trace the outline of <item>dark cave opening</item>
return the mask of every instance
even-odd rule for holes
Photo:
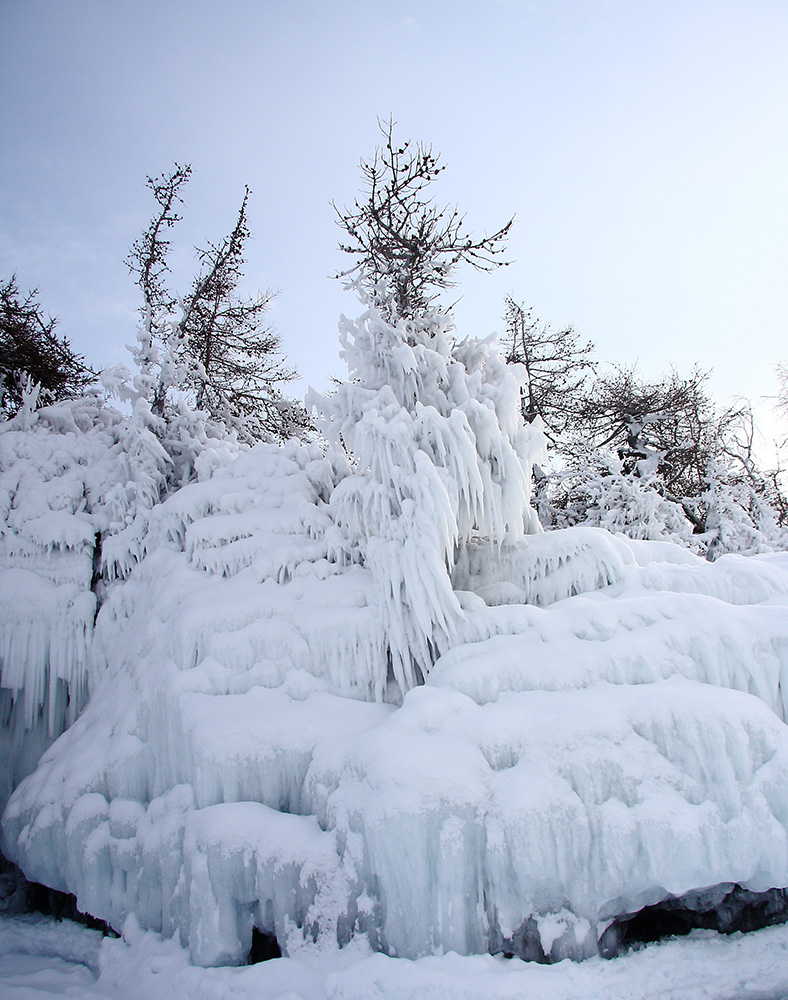
[[[261,931],[255,927],[252,931],[252,940],[250,950],[247,959],[247,965],[255,964],[273,959],[282,957],[282,953],[277,940],[275,936]]]

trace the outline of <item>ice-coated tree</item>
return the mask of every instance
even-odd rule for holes
[[[465,549],[472,544],[515,545],[541,528],[530,504],[531,464],[544,443],[540,430],[523,423],[518,406],[523,371],[506,364],[490,342],[473,340],[454,341],[451,317],[428,305],[417,318],[390,320],[382,307],[358,288],[365,310],[356,321],[341,320],[341,341],[351,377],[326,398],[313,398],[322,416],[321,428],[336,452],[348,463],[350,472],[335,489],[330,502],[336,518],[345,531],[353,557],[373,571],[389,648],[391,678],[403,692],[421,681],[439,655],[456,642],[465,616],[452,586],[452,570]],[[386,677],[378,677],[378,696],[384,693]]]
[[[597,367],[591,356],[595,346],[589,341],[583,342],[572,326],[554,330],[534,317],[531,309],[507,295],[504,315],[506,330],[502,347],[507,361],[524,365],[528,377],[522,400],[523,417],[529,423],[540,417],[548,440],[555,445],[560,437],[579,419],[579,401],[585,396],[588,380]]]
[[[282,440],[292,436],[303,436],[309,425],[303,406],[282,396],[281,385],[295,378],[296,371],[286,365],[281,353],[281,336],[264,322],[272,293],[243,297],[238,294],[238,285],[243,276],[244,248],[251,235],[246,217],[250,190],[246,188],[236,223],[230,234],[198,251],[199,269],[186,295],[178,297],[166,287],[167,258],[171,245],[166,233],[181,219],[176,209],[182,187],[189,179],[191,167],[175,165],[174,171],[147,180],[159,207],[141,238],[134,243],[126,261],[143,294],[142,323],[134,355],[138,370],[134,386],[148,399],[155,415],[170,418],[183,413],[184,404],[204,415],[209,424],[235,434],[241,441]]]
[[[546,525],[561,528],[583,525],[595,526],[636,539],[665,540],[689,547],[693,545],[693,524],[688,520],[684,507],[664,495],[664,485],[655,467],[643,468],[640,475],[624,472],[622,459],[608,448],[596,448],[577,436],[568,447],[571,451],[566,464],[559,467],[549,476],[549,492],[540,505],[540,515]]]
[[[712,560],[727,552],[753,553],[785,549],[788,545],[788,505],[780,479],[779,469],[763,470],[755,455],[756,428],[752,408],[746,400],[739,400],[718,418],[717,445],[706,471],[706,482],[700,505],[707,548],[707,557]]]
[[[79,715],[88,695],[88,668],[96,614],[115,581],[128,575],[143,555],[148,516],[161,497],[170,463],[160,443],[135,413],[131,417],[108,405],[97,386],[77,396],[40,405],[39,385],[22,391],[22,404],[15,415],[0,422],[0,730],[0,813],[13,786],[32,769],[43,750]]]
[[[357,257],[352,284],[365,310],[356,321],[341,319],[340,338],[350,377],[328,397],[311,396],[322,417],[322,429],[335,453],[351,472],[336,487],[331,502],[336,519],[345,532],[353,557],[373,571],[388,645],[389,678],[403,692],[421,681],[437,657],[460,635],[465,614],[452,586],[452,571],[463,550],[472,544],[513,545],[541,527],[530,505],[531,463],[544,443],[540,429],[524,425],[520,413],[520,394],[525,372],[521,366],[508,366],[490,341],[455,340],[452,316],[434,303],[439,293],[453,283],[454,268],[463,261],[485,269],[495,266],[508,225],[492,237],[477,241],[461,236],[462,217],[455,210],[435,210],[427,187],[438,175],[437,159],[426,146],[394,143],[391,123],[383,129],[385,142],[370,163],[361,161],[369,197],[339,219],[351,242],[339,246]],[[383,695],[387,677],[379,676],[376,695]]]
[[[452,287],[454,268],[463,262],[481,270],[489,271],[505,264],[501,258],[513,219],[489,236],[473,237],[465,230],[465,218],[455,206],[436,207],[431,196],[431,186],[443,170],[439,155],[424,143],[399,142],[394,139],[394,121],[390,118],[386,123],[378,122],[384,140],[371,160],[361,160],[361,168],[365,185],[363,195],[354,201],[352,208],[341,210],[335,206],[338,224],[344,233],[338,247],[354,258],[355,264],[346,274],[357,273],[365,292],[388,319],[416,317],[426,309],[442,290]]]
[[[710,462],[707,474],[707,487],[703,495],[705,550],[707,558],[712,561],[729,552],[752,554],[788,549],[788,533],[781,508],[782,494],[774,489],[775,481],[766,476],[751,478],[732,467],[731,463],[716,458]]]
[[[649,384],[640,380],[633,369],[616,369],[615,374],[597,383],[591,399],[581,403],[580,412],[588,418],[587,426],[561,440],[561,461],[548,479],[547,490],[540,492],[539,512],[544,524],[560,527],[592,523],[636,538],[671,539],[713,559],[727,552],[753,553],[785,548],[788,541],[784,527],[786,505],[777,472],[763,472],[754,453],[755,424],[749,403],[740,400],[721,412],[714,406],[704,387],[706,376],[696,370],[685,380],[673,372],[658,383]]]
[[[656,383],[643,380],[634,366],[615,366],[608,375],[595,379],[590,392],[576,398],[574,431],[559,443],[563,462],[549,484],[550,503],[541,505],[547,509],[547,522],[558,526],[591,523],[635,537],[653,539],[663,537],[688,544],[694,530],[703,531],[704,522],[700,499],[705,483],[704,473],[712,451],[709,443],[715,433],[710,402],[702,388],[707,376],[696,369],[689,379],[683,379],[674,371]]]
[[[15,275],[0,284],[0,411],[6,416],[12,416],[21,408],[28,385],[39,386],[36,398],[38,405],[45,405],[81,394],[96,378],[96,374],[87,366],[83,357],[73,351],[67,339],[59,337],[55,334],[56,320],[46,315],[37,299],[36,289],[25,295],[20,294]]]
[[[599,447],[612,447],[617,451],[624,473],[638,475],[659,473],[668,494],[680,501],[684,498],[700,496],[708,462],[714,450],[717,430],[714,408],[707,391],[708,373],[696,367],[684,378],[674,370],[658,381],[650,383],[640,377],[635,367],[618,366],[607,376],[596,379],[591,393],[582,402],[580,415],[589,440]]]

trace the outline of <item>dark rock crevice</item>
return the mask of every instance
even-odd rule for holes
[[[247,965],[255,964],[273,959],[282,957],[282,952],[275,936],[263,932],[255,927],[252,931],[252,938],[251,947],[247,959]]]
[[[703,905],[703,894],[694,894],[664,901],[635,913],[618,918],[605,933],[600,949],[606,957],[614,957],[625,950],[673,936],[683,936],[697,929],[709,929],[725,934],[758,930],[768,926],[788,921],[788,888],[774,888],[757,894],[734,884],[727,892],[722,886],[722,898],[711,905]]]
[[[0,912],[13,916],[21,914],[37,913],[52,917],[59,921],[67,919],[92,929],[101,931],[105,936],[118,937],[117,932],[104,922],[79,910],[74,896],[48,887],[38,883],[29,882],[19,868],[0,855]]]

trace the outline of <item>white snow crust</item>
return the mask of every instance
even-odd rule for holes
[[[176,942],[142,930],[130,917],[121,939],[100,939],[99,933],[77,925],[36,917],[10,919],[0,915],[0,994],[7,1000],[48,1000],[65,997],[93,1000],[211,1000],[233,996],[234,1000],[510,1000],[533,998],[556,1000],[760,1000],[788,996],[788,945],[784,927],[772,927],[754,933],[725,935],[701,931],[626,954],[611,962],[598,957],[582,963],[562,962],[550,966],[491,956],[429,956],[413,961],[369,953],[357,946],[335,951],[278,959],[240,968],[196,968]]]

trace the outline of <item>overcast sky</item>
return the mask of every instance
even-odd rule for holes
[[[96,366],[125,360],[134,332],[137,291],[122,259],[154,209],[144,179],[179,162],[193,165],[174,256],[176,288],[185,289],[195,265],[193,248],[230,230],[246,184],[252,189],[246,290],[279,289],[271,316],[289,358],[305,376],[296,393],[342,373],[336,329],[339,313],[356,314],[358,303],[329,276],[343,266],[331,202],[350,203],[360,184],[359,158],[371,156],[378,138],[376,117],[395,116],[399,135],[432,143],[448,167],[436,188],[436,200],[459,204],[473,233],[494,230],[515,214],[507,268],[492,275],[460,272],[456,314],[460,335],[500,332],[504,294],[511,293],[555,326],[572,323],[603,360],[639,364],[644,375],[654,378],[673,364],[686,373],[694,362],[714,370],[715,395],[774,393],[774,362],[788,359],[788,3],[784,0],[332,0],[127,0],[0,0],[0,278],[16,272],[21,288],[39,287],[41,301],[76,347]]]

